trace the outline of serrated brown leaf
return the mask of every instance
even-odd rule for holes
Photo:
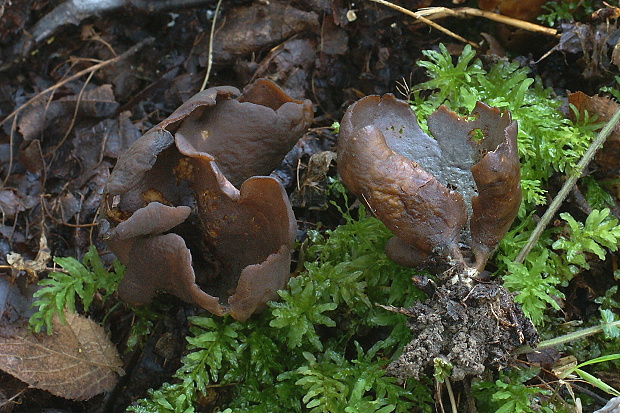
[[[75,102],[79,102],[79,115],[97,118],[106,118],[112,116],[120,105],[115,100],[111,84],[106,84],[87,91],[86,91],[81,95],[73,95],[61,98],[59,101],[65,103],[73,110],[75,109]]]
[[[27,383],[32,387],[45,390],[57,396],[74,400],[87,400],[100,393],[111,390],[117,382],[118,376],[124,374],[121,360],[116,349],[107,337],[103,328],[91,320],[79,315],[65,312],[67,325],[61,324],[58,319],[53,320],[54,333],[50,335],[43,333],[32,333],[27,327],[26,323],[0,326],[0,369]]]

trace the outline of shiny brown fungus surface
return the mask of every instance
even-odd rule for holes
[[[343,181],[395,235],[386,245],[386,252],[391,259],[403,265],[413,266],[452,262],[462,263],[480,271],[516,216],[521,197],[518,154],[516,146],[517,124],[511,121],[509,113],[478,103],[469,117],[460,117],[443,107],[428,117],[428,128],[434,139],[423,132],[408,104],[388,94],[382,97],[369,95],[350,106],[341,123],[338,145],[338,169]]]
[[[245,320],[253,313],[264,308],[266,302],[277,297],[277,290],[284,287],[289,277],[290,253],[294,241],[296,222],[287,196],[280,182],[267,176],[303,134],[312,120],[311,102],[292,100],[270,81],[258,80],[241,93],[233,87],[217,87],[200,92],[182,105],[170,116],[139,139],[119,161],[108,182],[102,212],[102,231],[111,249],[128,268],[118,290],[122,298],[132,304],[148,303],[158,290],[164,290],[219,315],[229,313],[236,319]]]
[[[469,117],[459,117],[442,106],[427,118],[428,128],[434,139],[423,132],[407,103],[387,95],[362,98],[348,109],[341,123],[338,144],[338,169],[344,183],[395,234],[384,246],[388,257],[401,265],[426,266],[438,277],[432,282],[424,275],[417,274],[412,280],[428,294],[428,298],[407,308],[383,307],[410,317],[407,323],[413,338],[399,357],[388,366],[386,372],[403,380],[431,374],[438,358],[451,365],[450,380],[470,381],[472,377],[481,376],[488,367],[495,370],[507,365],[514,348],[524,344],[536,346],[538,334],[510,293],[493,281],[483,281],[477,276],[516,216],[521,198],[518,155],[516,146],[517,124],[511,121],[509,113],[478,103]]]

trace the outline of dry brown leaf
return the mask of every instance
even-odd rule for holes
[[[68,324],[62,325],[57,318],[53,320],[54,335],[32,333],[27,327],[26,323],[0,326],[0,369],[27,383],[32,387],[45,390],[57,396],[74,400],[87,400],[98,394],[111,390],[115,385],[119,374],[123,375],[122,362],[115,347],[108,338],[103,328],[91,320],[79,315],[64,312]]]
[[[592,117],[596,116],[596,122],[604,123],[608,122],[618,108],[618,104],[612,99],[601,96],[589,96],[579,91],[577,92],[568,94],[568,102],[583,116],[585,111]],[[607,139],[602,150],[598,151],[595,157],[595,161],[599,169],[604,175],[611,176],[617,175],[620,170],[620,165],[618,162],[620,155],[620,126],[616,125]],[[575,114],[571,112],[571,118],[575,121]]]
[[[479,0],[478,4],[480,9],[489,11],[496,10],[503,15],[526,21],[534,21],[536,17],[540,15],[542,10],[542,7],[548,0]]]
[[[68,107],[74,110],[76,102],[79,102],[79,115],[97,118],[107,118],[113,115],[119,106],[119,102],[116,102],[111,84],[105,84],[84,92],[81,96],[78,94],[65,97],[58,100],[61,102],[66,103]]]
[[[11,252],[6,255],[6,261],[11,267],[14,274],[15,274],[19,271],[24,271],[33,279],[37,279],[37,273],[46,269],[47,265],[51,258],[50,250],[47,244],[47,239],[44,232],[42,232],[39,241],[39,250],[34,260],[28,260],[23,258],[20,253]]]
[[[315,31],[319,29],[318,16],[314,11],[306,12],[294,7],[286,1],[273,1],[269,3],[258,2],[246,7],[240,7],[232,9],[227,13],[224,25],[218,31],[213,44],[213,60],[218,63],[233,61],[239,56],[261,51],[278,44],[298,33],[306,31]],[[201,60],[206,58],[205,50],[208,43],[208,36],[204,36],[202,41],[197,44],[193,52],[199,54]],[[241,26],[245,30],[238,30]]]
[[[549,53],[556,50],[564,53],[577,54],[584,54],[576,63],[583,69],[582,74],[586,79],[603,75],[613,70],[612,64],[617,65],[617,56],[614,56],[615,49],[614,40],[617,44],[617,39],[620,33],[620,29],[615,25],[611,25],[607,22],[595,24],[577,23],[564,23],[561,27],[562,34],[558,43]],[[609,49],[613,46],[613,50],[610,57]]]
[[[21,198],[17,190],[10,188],[2,188],[0,191],[0,211],[2,211],[3,217],[2,221],[6,220],[14,219],[17,213],[25,210],[25,209],[21,202]]]

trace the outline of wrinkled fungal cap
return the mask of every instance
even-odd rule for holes
[[[302,135],[312,121],[312,103],[292,100],[270,81],[260,80],[245,89],[243,94],[230,87],[212,88],[199,93],[183,104],[169,117],[136,141],[118,162],[107,184],[104,203],[102,207],[104,235],[111,249],[127,268],[118,290],[121,296],[129,304],[147,304],[158,290],[164,290],[219,315],[229,313],[236,319],[245,320],[253,313],[264,308],[266,301],[277,298],[277,290],[283,288],[290,275],[290,254],[296,231],[296,223],[286,192],[278,181],[265,175],[270,173]]]
[[[516,147],[517,124],[511,121],[509,113],[478,103],[469,117],[459,117],[442,106],[427,119],[428,127],[435,140],[423,132],[408,104],[389,94],[382,97],[368,96],[351,105],[345,114],[341,123],[338,144],[338,170],[343,181],[395,235],[386,245],[386,253],[394,261],[407,266],[429,265],[433,260],[465,263],[461,248],[463,244],[471,250],[475,262],[472,266],[480,271],[517,214],[521,198],[518,155]]]

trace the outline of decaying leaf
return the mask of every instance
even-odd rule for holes
[[[255,62],[241,62],[237,65],[241,68],[246,67],[246,71],[254,78],[261,77],[267,77],[280,85],[287,94],[296,99],[303,98],[310,87],[308,83],[311,78],[312,68],[316,60],[316,42],[312,39],[294,37],[272,49],[269,54],[265,57],[257,67]]]
[[[141,136],[139,129],[130,121],[130,112],[123,112],[115,119],[106,119],[96,125],[82,128],[76,130],[76,136],[73,140],[74,148],[71,155],[78,161],[82,170],[86,175],[102,162],[103,157],[118,158],[120,154],[126,151],[131,144]]]
[[[14,281],[10,279],[10,277],[0,275],[0,325],[18,322],[21,319],[29,318],[34,311],[32,304],[35,298],[31,297],[27,298],[20,290]]]
[[[609,98],[598,96],[589,96],[580,91],[568,94],[568,102],[574,106],[580,116],[584,116],[584,112],[587,112],[589,117],[596,117],[596,122],[607,123],[618,108],[618,103]],[[620,164],[618,161],[620,158],[620,127],[617,123],[604,144],[602,150],[598,151],[595,156],[595,161],[603,174],[610,176],[616,176],[620,171]],[[570,115],[574,118],[575,114],[571,112]]]
[[[322,151],[311,156],[298,188],[291,196],[291,201],[294,206],[318,210],[325,210],[328,206],[328,196],[329,192],[327,191],[328,175],[329,170],[337,156],[335,152],[329,151]]]
[[[620,37],[620,31],[617,27],[606,22],[595,25],[579,23],[566,23],[562,24],[562,32],[561,37],[558,43],[551,51],[557,50],[567,53],[583,53],[583,58],[579,61],[583,69],[583,75],[586,79],[602,75],[606,72],[613,70],[610,66],[611,63],[618,65],[617,56],[612,56],[616,50]],[[609,53],[610,49],[614,52]]]
[[[159,288],[219,315],[228,313],[242,321],[263,308],[267,301],[275,298],[290,276],[290,251],[295,238],[296,224],[286,192],[276,179],[264,176],[273,170],[304,132],[312,120],[312,104],[308,101],[294,101],[268,80],[259,80],[245,89],[242,95],[233,87],[212,88],[199,93],[179,107],[172,115],[135,142],[119,160],[106,187],[103,228],[111,249],[128,269],[119,287],[120,297],[132,304],[148,303]]]
[[[9,219],[14,219],[17,213],[22,211],[25,209],[21,202],[21,200],[16,191],[8,188],[2,188],[0,191],[0,211],[2,214],[2,220]]]
[[[390,258],[399,263],[412,266],[427,264],[432,260],[464,262],[461,245],[466,245],[473,255],[475,269],[480,270],[516,216],[521,197],[518,155],[516,149],[517,124],[511,121],[509,113],[478,103],[469,118],[461,118],[442,107],[428,117],[428,126],[435,139],[425,134],[418,125],[414,114],[406,102],[395,99],[392,95],[366,97],[351,105],[341,123],[338,153],[338,169],[343,181],[395,235],[386,245],[386,252]]]
[[[6,255],[6,259],[14,274],[20,271],[24,271],[33,279],[37,279],[38,272],[45,271],[47,264],[51,259],[50,249],[48,248],[47,239],[44,232],[42,232],[39,241],[39,249],[34,260],[29,260],[25,259],[18,253],[12,252]]]
[[[27,321],[0,325],[0,369],[27,383],[32,387],[42,389],[61,397],[74,400],[87,400],[98,394],[112,390],[118,379],[118,375],[123,375],[122,363],[115,347],[109,340],[103,328],[87,318],[66,312],[67,325],[65,325],[54,319],[54,335],[32,333],[27,327]]]
[[[219,29],[213,43],[213,61],[217,63],[229,62],[241,56],[267,49],[284,41],[297,33],[307,30],[317,30],[319,26],[318,15],[314,11],[307,12],[294,7],[290,2],[278,1],[272,1],[268,3],[254,3],[246,7],[239,7],[232,9],[227,13],[224,25]],[[205,36],[195,47],[192,53],[200,55],[202,60],[200,64],[205,67],[209,37]],[[244,27],[244,30],[239,30],[239,27]]]

